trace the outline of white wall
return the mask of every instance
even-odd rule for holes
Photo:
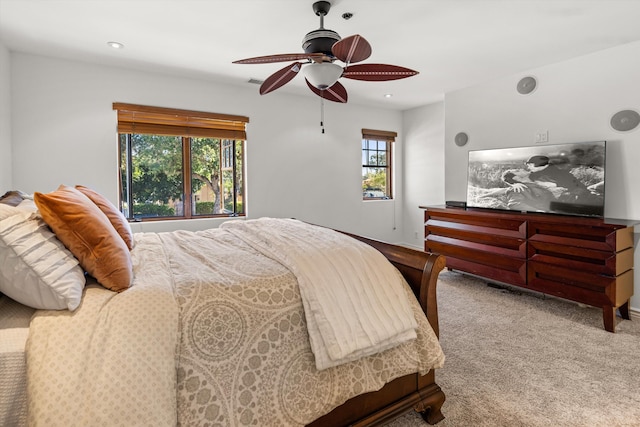
[[[5,194],[3,192],[12,188],[12,170],[11,127],[10,105],[11,93],[10,70],[10,53],[0,39],[0,195]]]
[[[402,177],[396,180],[397,201],[363,202],[361,188],[361,128],[371,128],[398,132],[397,157],[402,158],[402,113],[394,111],[325,102],[325,135],[320,132],[320,99],[310,92],[308,96],[293,96],[276,92],[260,97],[256,85],[238,86],[220,85],[207,81],[188,79],[19,53],[11,53],[13,187],[28,192],[53,190],[60,184],[84,184],[100,192],[114,202],[117,198],[117,164],[116,113],[111,109],[114,101],[248,116],[247,171],[247,217],[273,216],[290,217],[394,242],[402,239],[400,216],[402,201]],[[134,225],[135,231],[157,231],[178,228],[200,229],[215,225],[221,221],[199,220]]]
[[[112,109],[113,101],[199,110],[249,116],[247,159],[248,217],[273,216],[292,217],[377,238],[422,247],[422,212],[416,206],[442,203],[446,200],[464,200],[466,196],[466,170],[468,150],[533,144],[535,132],[549,130],[550,144],[604,139],[608,141],[607,163],[606,216],[640,220],[640,198],[634,186],[640,177],[640,130],[620,134],[609,127],[610,116],[623,108],[639,109],[640,87],[636,81],[640,66],[640,41],[447,94],[444,102],[401,112],[325,102],[325,135],[319,132],[319,98],[312,96],[293,96],[275,92],[261,98],[257,93],[257,86],[236,87],[195,80],[16,53],[9,55],[0,47],[0,67],[11,64],[11,118],[0,134],[1,153],[13,150],[13,179],[0,185],[29,192],[54,190],[59,183],[89,185],[116,202],[116,116]],[[360,130],[364,128],[397,131],[395,201],[361,202]],[[198,220],[135,225],[136,231],[152,231],[178,228],[203,229],[220,221]],[[540,82],[536,91],[524,97],[514,90],[518,79],[533,74]],[[471,141],[464,147],[456,147],[452,139],[460,130],[468,133]],[[0,70],[0,85],[6,85],[8,72]],[[7,98],[5,87],[1,86],[0,107]],[[631,300],[633,308],[640,308],[640,295]],[[640,265],[640,251],[636,251],[636,266]],[[640,283],[640,266],[634,277]],[[0,162],[3,172],[7,163]]]
[[[403,208],[404,238],[403,242],[407,245],[415,247],[421,250],[424,248],[424,211],[419,206],[444,204],[444,167],[445,163],[444,152],[444,103],[440,102],[405,111],[403,118],[404,140],[405,144],[403,161],[404,181],[404,204]]]
[[[640,180],[640,127],[627,133],[614,131],[610,125],[610,117],[620,110],[633,109],[640,112],[640,86],[637,79],[640,74],[640,42],[635,42],[581,57],[491,82],[445,95],[445,199],[466,200],[466,168],[469,150],[518,146],[533,145],[536,132],[549,131],[549,144],[603,140],[607,140],[606,200],[605,217],[640,220],[640,192],[637,187]],[[537,89],[529,95],[521,95],[516,90],[516,84],[523,76],[533,75],[538,81]],[[632,298],[631,305],[636,311],[640,309],[640,251],[635,251],[635,278],[636,296]],[[469,133],[469,143],[463,147],[456,146],[453,141],[456,134],[462,131]],[[638,239],[638,227],[636,227],[636,248]]]

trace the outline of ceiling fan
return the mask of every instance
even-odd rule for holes
[[[302,47],[305,53],[280,54],[256,57],[239,60],[232,62],[239,64],[259,64],[279,62],[297,61],[277,71],[267,78],[260,87],[260,94],[263,95],[274,91],[290,81],[302,70],[309,88],[316,94],[324,99],[336,102],[346,103],[348,98],[346,90],[337,80],[342,77],[356,80],[371,81],[383,81],[401,79],[418,74],[418,72],[407,68],[394,65],[382,64],[368,64],[350,65],[367,59],[371,54],[371,47],[367,40],[359,35],[353,35],[343,39],[335,31],[324,28],[324,18],[330,10],[331,3],[327,1],[318,1],[313,4],[313,9],[316,15],[320,17],[320,28],[306,34],[303,40]],[[337,59],[345,63],[344,67],[334,63]]]

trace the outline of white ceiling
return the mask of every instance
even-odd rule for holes
[[[343,37],[358,33],[370,42],[374,52],[364,63],[384,63],[404,66],[419,71],[419,75],[407,79],[388,82],[365,82],[341,79],[349,94],[349,102],[402,110],[442,100],[445,93],[615,46],[640,40],[640,0],[333,0],[331,10],[325,20],[325,27],[336,31]],[[232,64],[233,60],[272,54],[302,52],[301,41],[305,34],[319,27],[319,19],[312,10],[313,0],[0,0],[0,39],[10,50],[166,73],[250,87],[259,95],[257,85],[249,86],[249,78],[264,79],[285,65],[280,63],[249,65]],[[278,96],[277,91],[313,96],[300,75],[290,83],[267,96]],[[125,44],[125,49],[116,50],[106,46],[109,40]],[[341,17],[346,11],[354,14],[349,21]],[[393,98],[383,98],[385,93],[393,93]]]

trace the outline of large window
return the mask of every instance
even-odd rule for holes
[[[362,187],[364,200],[389,199],[393,198],[392,191],[392,146],[398,133],[393,132],[367,129],[362,129]]]
[[[118,111],[120,208],[129,220],[176,219],[244,215],[246,208],[244,185],[244,154],[246,117],[126,104],[114,103],[113,108]]]

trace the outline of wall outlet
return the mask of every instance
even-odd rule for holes
[[[546,131],[537,132],[535,135],[535,143],[544,143],[549,141],[549,135],[548,130]]]
[[[417,240],[419,239],[418,231],[415,231],[414,234],[414,239]]]

